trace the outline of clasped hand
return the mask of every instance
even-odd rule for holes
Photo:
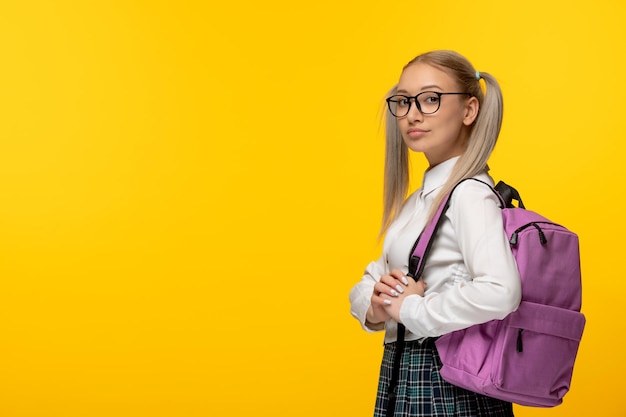
[[[421,278],[417,281],[412,278],[405,276],[401,271],[394,269],[388,274],[382,276],[379,282],[375,284],[371,300],[371,304],[367,312],[367,322],[374,324],[385,322],[391,318],[400,323],[399,313],[403,301],[407,296],[417,294],[415,295],[424,296],[426,285]]]

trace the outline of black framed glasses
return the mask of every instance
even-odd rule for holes
[[[391,114],[397,118],[406,116],[410,112],[411,102],[415,102],[417,108],[423,115],[432,114],[438,111],[440,107],[442,95],[466,95],[471,96],[471,93],[461,92],[445,92],[425,91],[414,96],[394,95],[386,99]]]

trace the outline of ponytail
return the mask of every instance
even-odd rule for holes
[[[384,115],[386,144],[385,150],[383,205],[383,220],[379,238],[382,237],[399,212],[405,200],[409,187],[409,155],[408,148],[403,140],[395,117],[390,114],[385,107]],[[397,86],[395,86],[389,91],[387,97],[396,94]]]
[[[474,176],[489,170],[487,162],[496,144],[501,129],[503,113],[503,101],[500,86],[494,77],[487,73],[481,72],[480,75],[486,86],[484,96],[481,91],[478,97],[480,105],[479,112],[471,132],[465,152],[458,159],[449,177],[435,198],[429,214],[429,220],[434,216],[442,200],[454,187],[460,181]],[[478,85],[479,81],[473,80]]]

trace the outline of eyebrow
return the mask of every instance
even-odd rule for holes
[[[422,92],[427,90],[435,88],[436,89],[443,90],[440,86],[433,84],[429,85],[427,85],[422,87],[420,91]],[[409,92],[403,89],[400,89],[395,92],[400,93],[404,93],[409,94]]]

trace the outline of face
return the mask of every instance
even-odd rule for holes
[[[410,150],[417,152],[423,152],[432,166],[464,153],[472,124],[478,113],[478,102],[476,98],[465,95],[442,95],[440,101],[440,106],[436,113],[423,115],[412,100],[409,112],[406,116],[396,119],[404,141]],[[413,97],[424,91],[446,92],[462,92],[456,84],[451,75],[433,66],[423,63],[414,63],[404,69],[399,81],[396,94],[409,96]]]

